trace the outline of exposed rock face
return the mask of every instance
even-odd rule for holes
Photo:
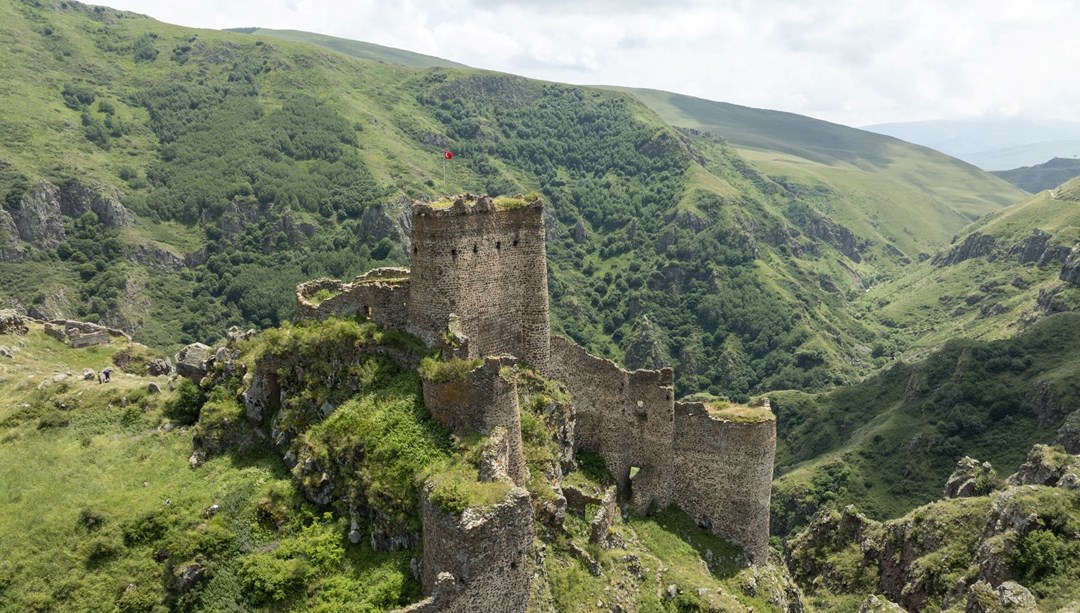
[[[383,238],[388,238],[396,244],[401,245],[407,253],[411,245],[411,233],[412,227],[411,206],[406,200],[400,199],[383,205],[374,205],[366,207],[361,215],[358,236],[359,240],[363,243],[373,245]]]
[[[976,232],[965,237],[964,241],[944,254],[940,254],[934,258],[934,263],[940,266],[954,265],[969,259],[991,255],[997,247],[994,237]]]
[[[1067,417],[1057,433],[1056,444],[1062,445],[1067,453],[1076,455],[1080,455],[1080,410],[1073,412]]]
[[[0,207],[0,262],[9,263],[17,263],[25,261],[30,256],[19,246],[19,233],[14,221],[10,213],[4,209]]]
[[[129,261],[154,269],[171,271],[182,269],[185,265],[184,259],[164,249],[150,245],[126,245],[125,254]]]
[[[121,330],[92,323],[70,320],[56,319],[45,324],[45,333],[50,336],[75,348],[97,345],[109,344],[113,338],[126,342],[131,342],[131,337]]]
[[[88,185],[72,180],[60,189],[60,204],[62,213],[71,217],[78,217],[90,211],[94,212],[103,225],[113,229],[131,225],[133,221],[131,214],[126,210],[120,202],[121,194],[100,185]]]
[[[25,319],[14,310],[0,310],[0,334],[19,335],[25,335],[29,329]]]
[[[61,215],[60,192],[59,187],[47,182],[39,182],[24,193],[17,208],[9,211],[16,227],[20,238],[38,248],[52,248],[66,238]]]
[[[1063,281],[1075,286],[1080,286],[1080,244],[1073,247],[1061,270],[1059,277]]]
[[[1009,250],[1009,254],[1015,256],[1023,263],[1031,263],[1038,262],[1042,257],[1051,236],[1047,233],[1039,229],[1035,229],[1032,234],[1013,246]]]
[[[954,471],[947,481],[944,494],[945,498],[960,498],[986,494],[993,485],[996,476],[989,462],[982,462],[966,456],[958,461]]]
[[[1036,381],[1032,383],[1032,388],[1027,400],[1028,404],[1036,416],[1041,427],[1047,427],[1059,422],[1065,416],[1065,409],[1058,400],[1052,383],[1045,381]]]
[[[211,354],[211,348],[201,343],[193,343],[181,349],[175,356],[176,372],[181,376],[186,377],[196,382],[202,379],[207,373],[207,361]]]

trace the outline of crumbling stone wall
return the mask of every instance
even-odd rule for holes
[[[763,561],[767,558],[769,527],[771,485],[776,441],[776,420],[768,416],[755,420],[733,420],[711,415],[705,404],[698,402],[676,402],[674,416],[674,462],[672,500],[700,524],[706,526],[714,533],[744,548],[751,560]]]
[[[370,320],[387,329],[403,331],[407,328],[407,305],[409,294],[409,270],[402,268],[378,268],[357,277],[349,283],[327,278],[310,281],[298,286],[296,292],[297,310],[295,320],[324,320],[329,317],[361,317]],[[317,304],[311,298],[324,288],[335,295]]]
[[[451,313],[457,315],[461,333],[467,337],[470,359],[501,354],[515,355],[542,373],[547,372],[550,357],[546,254],[542,202],[537,201],[509,210],[501,210],[491,198],[465,194],[445,208],[424,204],[414,204],[412,229],[411,280],[408,307],[409,331],[430,345],[437,345],[447,329]]]
[[[614,362],[590,355],[583,348],[561,337],[551,336],[553,376],[565,383],[571,395],[575,418],[575,452],[581,450],[597,453],[602,456],[617,483],[619,491],[635,511],[645,511],[651,503],[661,507],[669,503],[673,464],[672,446],[674,405],[673,372],[670,368],[655,371],[639,370],[631,373],[619,368]],[[632,480],[631,468],[638,468]]]
[[[125,342],[131,342],[131,337],[121,330],[98,325],[93,323],[70,320],[53,320],[45,324],[44,331],[48,335],[75,348],[79,348],[89,346],[110,344],[112,337]]]
[[[517,359],[511,356],[490,356],[485,359],[482,364],[462,377],[444,381],[423,380],[424,403],[432,417],[451,432],[460,436],[475,432],[488,435],[497,427],[505,428],[508,451],[506,472],[515,485],[524,485],[527,479],[527,468],[525,463],[521,433],[520,412],[516,374]]]
[[[531,579],[528,554],[535,535],[530,497],[525,488],[513,487],[503,502],[490,509],[468,509],[460,516],[442,511],[431,504],[425,491],[423,506],[423,559],[421,571],[421,582],[427,599],[401,610],[401,613],[471,613],[481,611],[497,611],[501,613],[525,612],[528,608]]]

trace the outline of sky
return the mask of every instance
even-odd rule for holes
[[[560,82],[655,88],[742,105],[788,111],[855,126],[889,122],[946,119],[1018,118],[1080,122],[1080,0],[601,0],[184,0],[92,0],[175,24],[204,28],[257,27],[305,30],[419,52],[478,67]]]

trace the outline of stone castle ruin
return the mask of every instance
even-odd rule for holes
[[[625,371],[610,360],[594,357],[573,342],[550,333],[543,206],[541,200],[495,199],[468,194],[436,203],[419,203],[413,206],[411,268],[378,268],[348,283],[321,278],[297,288],[298,319],[324,319],[332,316],[365,317],[384,327],[409,332],[448,355],[483,362],[464,377],[447,381],[423,381],[424,402],[433,417],[454,434],[489,433],[481,478],[504,479],[513,484],[507,499],[488,513],[469,511],[456,518],[424,503],[422,583],[428,598],[407,611],[525,611],[531,577],[526,558],[534,536],[531,505],[524,486],[528,471],[524,461],[516,379],[506,376],[506,367],[522,363],[563,384],[571,396],[572,449],[601,455],[617,483],[617,495],[625,511],[638,514],[674,503],[709,531],[743,547],[751,561],[764,561],[768,548],[770,490],[776,439],[775,421],[768,407],[721,407],[675,400],[672,369]]]

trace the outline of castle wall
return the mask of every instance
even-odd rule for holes
[[[547,372],[550,355],[546,255],[542,203],[538,201],[510,210],[500,210],[489,197],[459,196],[450,207],[439,208],[424,204],[414,205],[411,264],[412,277],[408,305],[409,330],[429,345],[437,344],[447,328],[450,313],[457,315],[462,333],[468,337],[469,358],[506,354],[514,355],[540,371]]]
[[[425,492],[423,507],[423,558],[421,577],[424,593],[431,595],[428,599],[403,610],[412,613],[428,612],[469,613],[480,611],[498,611],[502,613],[524,612],[528,607],[531,577],[527,556],[534,538],[533,514],[529,495],[523,488],[515,487],[510,490],[506,500],[489,510],[468,509],[460,516],[441,511],[431,504]]]
[[[768,548],[771,485],[776,441],[776,420],[767,418],[750,422],[719,419],[710,415],[705,405],[698,402],[679,402],[675,404],[674,461],[672,500],[698,522],[709,527],[712,532],[742,547],[754,562],[765,560]]]
[[[645,511],[651,503],[662,507],[669,503],[673,465],[672,460],[673,418],[674,404],[673,371],[668,368],[656,371],[640,370],[631,373],[619,368],[614,362],[590,355],[583,348],[564,338],[551,336],[552,357],[551,364],[553,376],[565,383],[571,395],[575,418],[575,451],[583,450],[601,455],[615,478],[620,492],[634,510]],[[632,466],[639,469],[632,480],[630,474]]]
[[[383,268],[372,270],[348,283],[339,280],[323,278],[303,283],[297,287],[296,298],[297,305],[296,320],[324,320],[330,317],[359,317],[370,320],[387,329],[403,331],[407,329],[407,302],[409,298],[409,270],[400,268]],[[323,288],[336,294],[316,305],[310,299]]]
[[[511,373],[504,374],[503,368],[512,369],[517,366],[517,359],[511,356],[491,356],[484,359],[483,363],[462,377],[444,381],[423,380],[424,403],[432,417],[451,432],[460,436],[475,432],[488,435],[497,427],[505,428],[508,448],[506,472],[515,485],[524,485],[527,479],[527,468],[525,463],[521,433],[520,414],[516,375]]]

